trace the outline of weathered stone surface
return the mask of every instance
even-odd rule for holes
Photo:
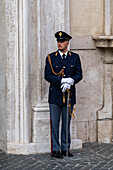
[[[86,142],[92,142],[96,141],[96,121],[78,121],[73,123],[72,132],[72,139],[77,139],[75,138],[81,139],[83,143]]]
[[[103,62],[104,58],[104,52],[99,50],[75,50],[73,51],[77,53],[80,55],[83,71],[83,77],[82,81],[77,84],[76,87],[76,93],[77,99],[76,108],[77,120],[83,121],[87,121],[96,120],[97,118],[96,112],[102,107],[103,103],[103,90],[104,68]]]
[[[103,14],[104,4],[103,0],[98,1],[98,0],[91,1],[89,0],[84,0],[86,1],[80,0],[71,0],[70,3],[70,9],[71,15],[70,13],[71,31],[72,35],[75,36],[93,35],[101,35],[103,32],[103,26],[104,16]],[[76,11],[75,9],[76,6]]]
[[[43,143],[45,142],[40,142],[38,143],[39,142],[35,143],[23,144],[9,143],[7,145],[7,153],[20,154],[26,155],[31,154],[41,153],[50,152],[50,144],[47,142]]]
[[[6,40],[6,35],[5,16],[6,18],[5,13],[5,1],[0,1],[0,149],[2,149],[2,147],[5,151],[6,149],[6,123],[7,125],[6,120],[6,111],[5,113],[6,109],[6,79],[5,75],[6,61],[6,45],[7,47]]]
[[[71,50],[79,54],[82,62],[83,74],[83,80],[76,85],[76,93],[77,97],[76,112],[77,116],[76,120],[72,121],[71,128],[72,148],[82,147],[81,142],[93,142],[97,140],[103,142],[110,142],[112,134],[112,128],[113,111],[112,107],[113,97],[113,58],[112,46],[113,18],[113,3],[109,0],[96,0],[92,1],[88,0],[64,0],[60,1],[52,0],[24,0],[20,1],[10,0],[6,0],[0,2],[0,50],[0,104],[0,148],[5,149],[7,145],[7,152],[14,153],[33,153],[45,151],[50,151],[50,132],[49,119],[48,96],[48,84],[44,79],[44,73],[45,59],[47,54],[57,49],[54,33],[59,30],[65,31],[71,34],[73,38],[70,45]],[[103,129],[105,129],[104,134]]]
[[[78,149],[82,148],[82,140],[78,139],[72,139],[72,142],[71,149]]]
[[[102,142],[109,143],[111,141],[112,137],[112,125],[113,121],[111,120],[98,120],[98,142]]]

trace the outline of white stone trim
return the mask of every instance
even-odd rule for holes
[[[110,0],[105,0],[105,35],[110,35],[110,28],[111,24],[110,19]]]
[[[64,25],[65,31],[69,33],[70,35],[70,0],[65,0],[65,5],[64,3],[65,7],[64,10],[65,16],[64,14],[65,21]]]
[[[19,42],[20,60],[20,142],[23,143],[28,143],[30,140],[31,135],[30,128],[30,118],[31,120],[29,109],[29,102],[28,95],[29,97],[28,91],[27,93],[29,83],[29,79],[28,74],[29,76],[28,63],[28,10],[28,1],[26,0],[22,0],[24,1],[19,1],[19,38],[20,36]]]
[[[18,58],[19,54],[19,51],[17,50],[17,57],[15,56],[16,57],[15,66],[16,66],[15,69],[16,76],[15,77],[15,86],[16,84],[15,93],[15,106],[16,104],[15,111],[15,142],[18,143],[19,141],[19,133],[20,129],[19,120],[19,80],[18,82],[19,78],[19,56]],[[18,16],[19,18],[18,13],[18,0],[17,1],[16,5],[17,17],[17,25],[19,21],[18,20]],[[18,50],[18,37],[16,43],[17,48]],[[17,36],[19,33],[17,28],[17,30]]]
[[[22,86],[24,86],[23,82],[24,78],[23,75],[24,77],[23,72],[24,72],[23,69],[23,43],[22,39],[23,25],[23,15],[22,17],[23,9],[23,2],[21,1],[19,1],[19,48],[20,64],[20,106],[21,104],[20,111],[20,143],[23,143],[24,139],[23,135],[24,129],[23,125],[24,125],[23,119],[24,115],[24,95],[23,91],[24,87]]]
[[[23,1],[19,1],[19,38],[20,36],[19,42],[20,60],[20,143],[28,143],[30,142],[31,134],[31,120],[29,95],[29,75],[28,64],[29,66],[28,59],[28,24],[28,15],[29,11],[28,6],[28,0],[21,0]]]
[[[19,112],[19,103],[18,78],[19,71],[18,68],[18,28],[18,0],[6,0],[6,21],[7,41],[6,68],[6,82],[7,82],[6,86],[7,90],[6,95],[6,102],[7,100],[6,107],[6,111],[7,119],[6,117],[7,125],[7,141],[10,142],[16,141],[17,143],[19,140],[19,124],[18,120]]]
[[[7,99],[6,111],[7,117],[7,141],[10,142],[15,143],[13,142],[20,143],[29,143],[31,138],[31,116],[30,112],[31,112],[29,101],[29,93],[28,88],[29,84],[28,59],[28,1],[26,0],[7,0],[6,3],[6,18],[7,28],[6,26],[7,32],[7,42],[6,73],[7,91],[6,95]]]

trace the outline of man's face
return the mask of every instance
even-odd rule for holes
[[[58,48],[60,51],[65,53],[67,50],[68,44],[69,46],[69,41],[57,41],[57,44]]]

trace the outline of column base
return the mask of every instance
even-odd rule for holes
[[[31,154],[44,153],[50,152],[50,146],[48,146],[48,143],[42,143],[44,144],[40,143],[34,143],[22,144],[12,143],[8,143],[7,146],[7,151],[5,151],[9,154],[20,154],[27,155]]]
[[[7,145],[5,141],[0,140],[0,150],[2,150],[6,152],[6,147]]]
[[[51,151],[50,147],[51,148],[50,144],[46,143],[36,143],[22,144],[12,143],[8,143],[7,145],[7,149],[6,153],[11,154],[21,154],[26,155],[33,154],[42,153],[46,153],[51,152]],[[72,140],[73,145],[72,145],[71,149],[78,149],[82,148],[82,140],[78,139],[73,139],[75,140]]]
[[[82,140],[80,139],[72,139],[72,144],[71,149],[81,149],[82,147]]]
[[[32,137],[33,141],[33,142],[37,144],[38,143],[42,149],[41,148],[41,152],[45,152],[45,150],[50,151],[50,149],[49,149],[51,145],[50,132],[51,134],[50,129],[50,121],[49,108],[50,107],[46,106],[45,107],[40,105],[39,107],[34,107],[33,110],[33,139]],[[82,141],[83,140],[79,139],[74,138],[73,140],[73,134],[71,134],[72,138],[71,149],[77,149],[82,148]],[[45,143],[47,144],[45,148]],[[61,126],[60,127],[61,129]],[[40,151],[39,152],[40,154]]]

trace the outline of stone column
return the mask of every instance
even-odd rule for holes
[[[18,82],[19,77],[18,62],[19,62],[18,53],[18,1],[12,1],[6,0],[6,20],[7,42],[7,48],[6,67],[6,80],[7,84],[6,85],[7,89],[6,94],[6,99],[7,103],[6,104],[7,122],[7,141],[8,143],[19,142],[19,102],[19,80]]]
[[[30,106],[29,93],[29,72],[28,67],[29,63],[28,58],[28,23],[28,11],[29,13],[28,6],[28,0],[22,0],[24,1],[19,1],[19,50],[20,62],[19,60],[20,68],[20,143],[28,143],[30,142],[31,134],[31,118],[29,104]]]
[[[29,87],[29,81],[28,60],[28,1],[26,0],[6,0],[6,12],[7,34],[7,57],[6,74],[7,90],[6,94],[7,98],[6,108],[7,118],[7,152],[10,153],[23,153],[21,152],[27,153],[27,146],[28,148],[30,141],[31,143],[31,110],[30,106]]]

